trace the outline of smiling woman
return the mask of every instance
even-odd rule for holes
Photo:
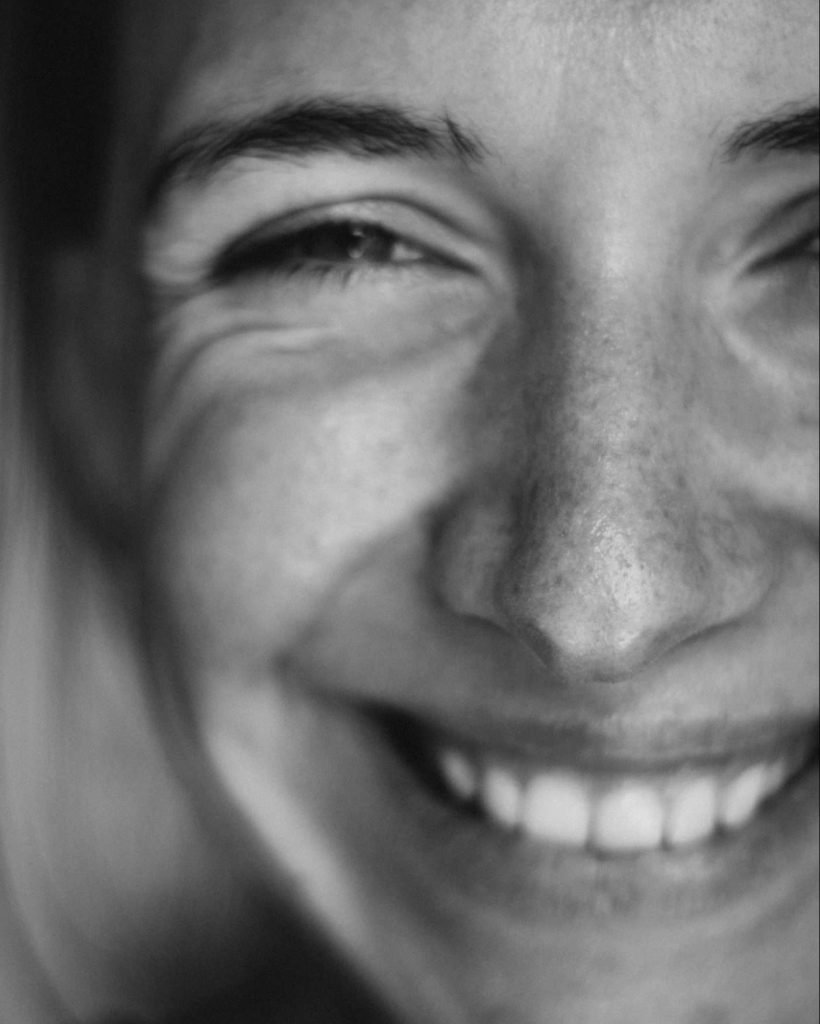
[[[119,90],[97,220],[72,264],[87,286],[79,313],[56,294],[57,319],[83,373],[58,402],[88,524],[136,620],[157,730],[206,828],[263,879],[269,895],[300,912],[401,1021],[410,1024],[813,1024],[817,1017],[818,198],[817,8],[807,0],[631,4],[469,0],[202,0],[167,3],[127,4]],[[318,1008],[310,1001],[333,977],[329,958],[288,975],[282,958],[267,970],[267,1001],[206,1005],[203,1019],[363,1019],[346,994]],[[103,528],[113,509],[122,528],[115,561]]]

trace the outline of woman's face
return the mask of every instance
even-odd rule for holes
[[[264,856],[408,1021],[442,1024],[806,1024],[816,1007],[817,415],[817,21],[813,0],[617,0],[283,0],[204,0],[190,5],[152,125],[150,198],[141,244],[152,326],[142,462],[148,605],[156,670],[211,782]]]

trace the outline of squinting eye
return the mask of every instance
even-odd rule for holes
[[[815,375],[817,358],[817,320],[820,285],[818,277],[818,237],[816,232],[804,234],[797,240],[757,262],[747,280],[748,288],[741,288],[738,293],[744,332],[769,347],[774,346],[780,357]]]
[[[812,236],[806,238],[782,255],[782,267],[787,270],[792,281],[792,290],[797,289],[797,292],[807,293],[816,303],[818,288],[818,263],[820,263],[820,248],[818,234],[816,231]]]
[[[365,222],[340,220],[323,222],[280,235],[260,234],[240,240],[223,252],[214,265],[211,277],[219,283],[227,283],[245,276],[270,275],[295,276],[301,274],[315,274],[323,277],[334,274],[346,276],[358,268],[392,265],[404,266],[432,261],[432,256],[419,247],[378,225]]]
[[[788,259],[807,260],[811,262],[817,262],[820,248],[820,235],[816,230],[813,234],[803,239],[796,245],[788,249],[784,255]]]

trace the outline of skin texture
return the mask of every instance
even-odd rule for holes
[[[137,248],[144,275],[141,533],[147,630],[167,732],[215,820],[257,855],[273,885],[293,891],[407,1021],[486,1024],[803,1024],[816,1014],[816,824],[803,812],[787,868],[740,838],[718,882],[695,854],[679,869],[691,882],[682,890],[664,866],[575,867],[501,839],[424,803],[353,709],[370,700],[479,737],[489,751],[516,739],[537,764],[557,723],[577,724],[604,768],[615,747],[638,761],[699,743],[720,755],[741,735],[793,716],[810,721],[817,709],[816,264],[808,253],[768,262],[817,228],[807,200],[787,221],[786,206],[816,189],[816,158],[794,154],[721,159],[720,138],[740,122],[812,97],[816,87],[817,13],[811,2],[532,3],[212,0],[178,7],[178,23],[144,43],[110,208],[115,211],[101,249],[126,266]],[[205,119],[244,116],[317,95],[396,103],[430,117],[447,113],[481,137],[485,157],[469,167],[453,157],[358,159],[331,152],[287,162],[249,156],[205,177],[178,180],[141,226],[135,223],[135,154],[145,163]],[[376,261],[345,278],[299,266],[258,268],[218,281],[209,270],[229,244],[263,225],[274,237],[320,208],[364,215],[416,245],[409,262]],[[134,286],[101,272],[102,322],[136,306]]]

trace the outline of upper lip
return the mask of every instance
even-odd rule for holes
[[[440,740],[503,758],[539,763],[558,764],[603,771],[659,770],[687,765],[720,766],[739,760],[775,758],[779,756],[808,757],[818,746],[817,719],[795,715],[730,722],[723,720],[658,720],[637,722],[615,717],[595,722],[569,717],[548,723],[523,719],[498,719],[475,714],[454,716],[451,720],[438,709],[434,718],[426,719],[422,714],[397,712],[410,725]]]
[[[605,768],[610,764],[667,765],[687,761],[726,762],[749,755],[776,753],[795,745],[817,747],[816,684],[789,676],[784,684],[750,685],[747,700],[739,672],[737,642],[720,645],[703,643],[627,681],[615,684],[569,683],[552,675],[518,644],[491,631],[459,625],[459,633],[426,629],[411,620],[405,629],[383,628],[374,612],[375,625],[367,616],[353,624],[364,639],[350,657],[350,644],[344,641],[346,619],[316,628],[277,662],[277,674],[332,700],[390,710],[408,717],[430,733],[524,759],[582,761]],[[754,666],[754,672],[772,674],[771,666]]]
[[[812,689],[800,686],[805,705],[777,708],[779,690],[753,690],[744,705],[734,670],[733,650],[725,651],[717,663],[703,652],[688,650],[684,659],[617,685],[567,684],[553,677],[518,644],[487,629],[472,628],[468,638],[421,630],[425,644],[411,643],[408,638],[417,634],[410,621],[409,632],[357,627],[367,640],[351,661],[337,655],[348,647],[340,638],[347,621],[343,619],[329,628],[318,627],[276,664],[280,678],[295,680],[323,698],[401,716],[420,734],[472,748],[477,752],[537,764],[562,764],[596,771],[661,770],[687,764],[728,765],[737,760],[809,755],[818,748],[818,718]]]

